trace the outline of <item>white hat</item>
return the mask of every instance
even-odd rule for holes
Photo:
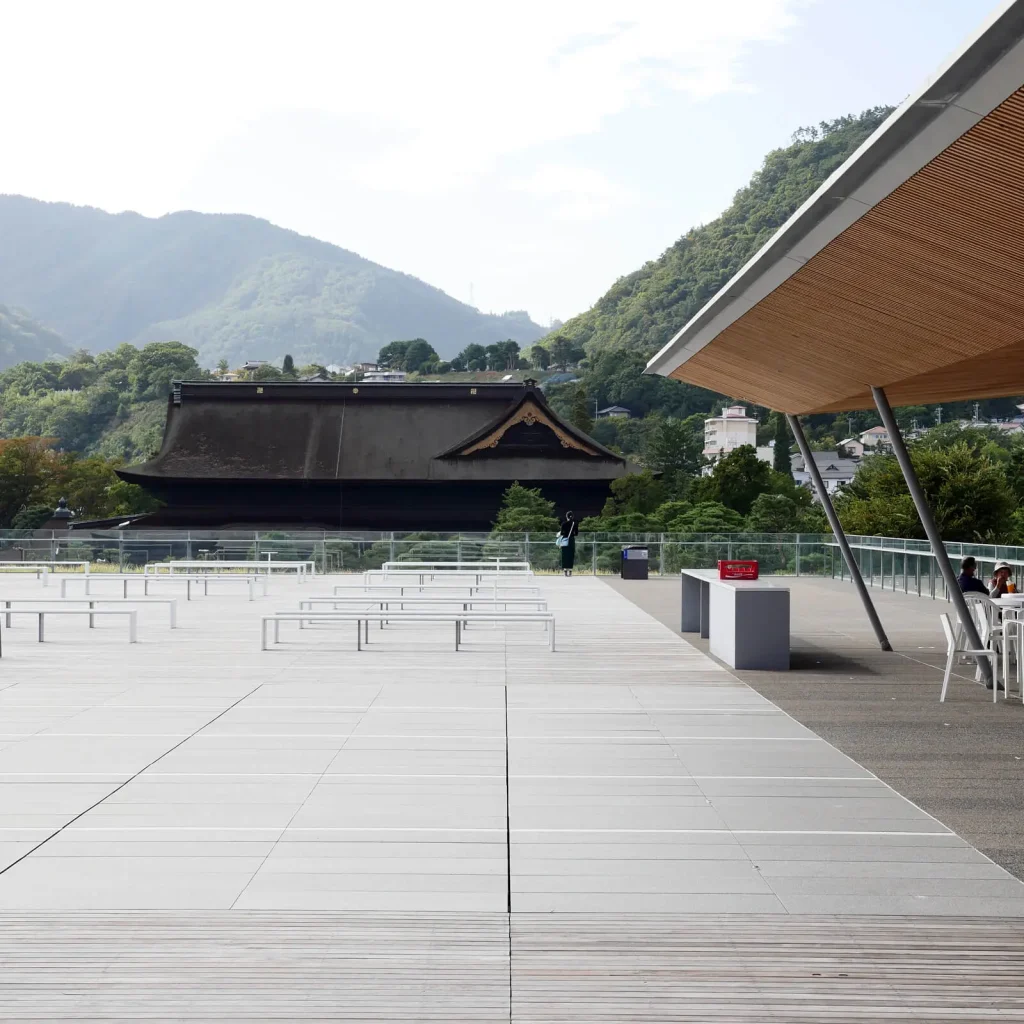
[[[1005,569],[1009,570],[1012,575],[1013,570],[1013,566],[1005,560],[997,562],[994,568],[994,572],[998,571],[1001,569]]]

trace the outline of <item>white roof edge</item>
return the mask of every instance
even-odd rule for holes
[[[645,372],[667,375],[711,342],[714,338],[785,281],[821,249],[912,176],[1024,84],[1024,0],[1007,0],[918,93],[908,99],[841,165],[733,277],[648,363]]]

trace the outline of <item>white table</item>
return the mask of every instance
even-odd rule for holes
[[[709,641],[710,653],[735,669],[788,670],[790,666],[790,588],[764,580],[721,580],[717,570],[685,569],[681,571],[682,599],[681,632],[697,632]]]

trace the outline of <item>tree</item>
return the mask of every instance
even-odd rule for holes
[[[756,449],[750,445],[742,445],[717,462],[711,476],[701,479],[701,497],[719,501],[743,516],[747,515],[758,495],[775,489],[772,469],[768,464],[758,459]]]
[[[947,541],[997,543],[1014,539],[1014,526],[1011,517],[1015,502],[1001,463],[979,454],[964,440],[945,448],[914,444],[909,447],[910,457],[940,532]],[[924,533],[895,456],[876,453],[861,463],[854,481],[834,501],[844,529],[853,534],[879,534],[899,537],[922,538]]]
[[[465,364],[466,371],[478,371],[486,368],[487,362],[487,351],[482,345],[475,343],[470,343],[463,350],[456,358]]]
[[[703,458],[703,417],[695,416],[685,420],[657,418],[657,426],[649,433],[643,455],[645,464],[652,469],[670,476],[692,476],[699,473]]]
[[[574,393],[570,421],[576,428],[588,434],[593,430],[593,419],[591,415],[589,398],[585,389],[582,385],[578,385]]]
[[[495,522],[493,532],[500,533],[544,532],[553,533],[557,531],[559,523],[554,511],[554,503],[544,498],[539,489],[526,488],[515,482],[503,494],[502,504]]]
[[[743,527],[743,518],[734,510],[718,502],[704,502],[696,504],[693,508],[674,519],[667,525],[668,532],[677,533],[720,533],[739,532]]]
[[[558,366],[564,371],[568,365],[572,357],[574,348],[572,343],[569,339],[562,335],[556,335],[552,342],[550,347],[551,361]]]
[[[790,437],[785,415],[777,411],[774,415],[774,434],[773,467],[777,472],[792,476],[792,467],[790,453]]]
[[[547,349],[542,345],[536,344],[528,352],[528,356],[532,365],[542,370],[546,370],[551,365],[551,356]]]
[[[393,341],[380,349],[378,356],[378,365],[384,368],[399,370],[403,368],[407,350],[411,342],[407,341]]]
[[[141,350],[137,350],[127,366],[127,376],[132,398],[135,402],[150,399],[166,400],[173,380],[194,379],[210,375],[205,371],[201,370],[197,362],[198,350],[180,343],[171,341],[146,344]]]
[[[452,358],[450,362],[450,369],[454,372],[465,372],[467,369],[467,364],[465,359],[461,353]]]
[[[667,498],[665,484],[647,469],[640,473],[630,474],[612,482],[611,487],[612,496],[608,499],[602,512],[602,518],[632,512],[652,514]]]
[[[228,372],[229,368],[229,364],[227,359],[221,358],[218,362],[217,366],[219,373],[224,374]]]
[[[43,503],[46,484],[53,474],[56,458],[52,448],[54,438],[32,437],[20,437],[0,441],[0,528],[6,528],[10,526],[15,516],[22,508]]]
[[[427,341],[421,338],[417,338],[407,342],[404,356],[400,367],[408,372],[421,372],[432,363],[436,364],[439,360],[436,351]]]
[[[295,367],[293,358],[290,354],[286,354],[283,360],[282,371],[285,376],[291,377],[295,377]]]
[[[746,530],[753,533],[791,533],[800,531],[802,512],[791,498],[780,494],[761,493],[754,501],[746,518]]]
[[[276,381],[284,379],[284,373],[276,367],[268,363],[256,368],[251,374],[252,381]]]

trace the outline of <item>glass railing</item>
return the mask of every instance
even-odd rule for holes
[[[529,562],[536,572],[559,572],[560,554],[551,533],[515,534],[440,532],[298,531],[205,531],[141,530],[9,531],[0,531],[0,561],[89,561],[93,571],[140,571],[146,563],[175,559],[246,560],[313,560],[320,572],[355,572],[378,568],[388,561],[475,561],[496,559]],[[848,580],[849,571],[831,534],[756,534],[584,533],[577,537],[575,571],[580,574],[619,574],[623,547],[647,547],[650,575],[673,575],[683,568],[714,568],[721,559],[757,559],[761,575],[804,575]],[[871,586],[934,597],[945,596],[943,580],[926,540],[850,535],[849,540],[862,575]],[[950,542],[946,544],[947,556],[957,567],[962,556],[974,555],[982,577],[1000,558],[1024,566],[1024,547]]]

